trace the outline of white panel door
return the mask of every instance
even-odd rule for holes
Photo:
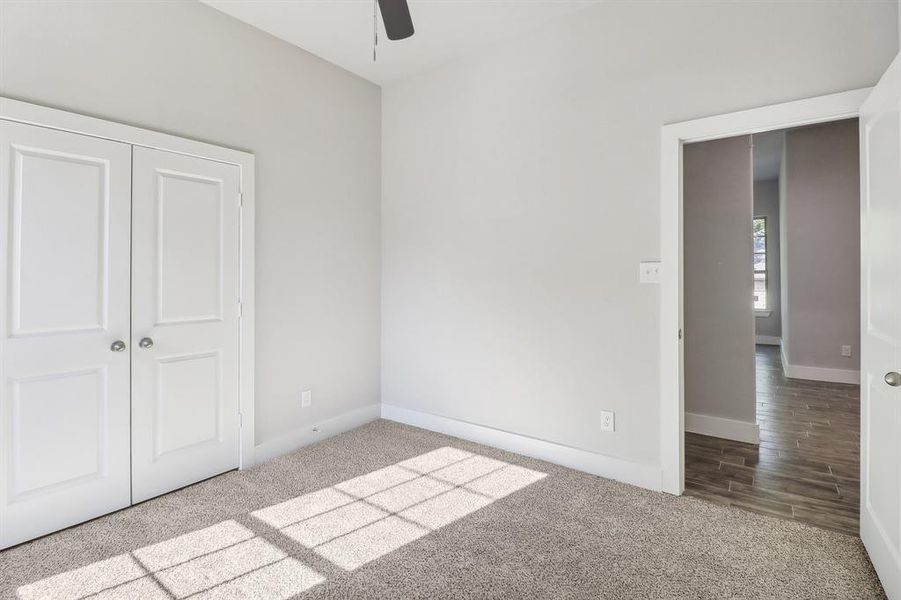
[[[0,121],[0,464],[0,547],[6,547],[130,505],[129,424],[129,349],[130,145],[11,122]],[[119,352],[110,349],[118,339]]]
[[[237,166],[135,146],[133,166],[132,367],[132,490],[135,503],[237,467],[239,434],[238,397],[239,171]]]
[[[901,374],[901,231],[901,55],[892,64],[861,109],[862,289],[861,389],[862,395],[861,536],[889,598],[901,598]]]

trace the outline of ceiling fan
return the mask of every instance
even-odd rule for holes
[[[381,13],[387,36],[389,40],[399,40],[407,38],[414,34],[414,29],[408,5],[406,0],[377,0]]]
[[[380,10],[383,22],[388,39],[393,41],[405,39],[411,37],[414,33],[414,29],[411,16],[407,2],[407,0],[374,0]],[[375,9],[373,13],[374,25],[374,35],[373,60],[376,61],[376,48],[378,43],[377,26],[377,17]]]

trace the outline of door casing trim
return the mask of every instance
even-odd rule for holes
[[[862,88],[849,91],[665,125],[661,129],[660,197],[661,201],[661,292],[659,341],[660,353],[660,458],[663,491],[677,495],[684,492],[684,362],[682,338],[683,318],[683,244],[682,152],[684,144],[859,117],[861,106],[873,88]]]

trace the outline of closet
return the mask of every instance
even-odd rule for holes
[[[239,165],[29,124],[0,120],[0,401],[0,549],[102,515],[238,467],[240,440],[239,415],[241,170]]]

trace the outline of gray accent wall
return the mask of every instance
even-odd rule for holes
[[[780,312],[782,349],[783,357],[785,359],[786,345],[792,326],[788,320],[788,294],[791,283],[788,278],[788,268],[787,257],[790,244],[787,238],[786,215],[786,183],[787,179],[786,172],[786,156],[784,144],[780,168],[779,183],[779,208],[780,230],[779,234],[780,254]]]
[[[770,179],[754,182],[754,217],[767,217],[767,272],[768,279],[767,308],[768,316],[757,315],[755,319],[756,329],[756,334],[761,336],[780,337],[782,332],[781,313],[781,303],[780,228],[779,201],[779,179]]]
[[[380,401],[380,88],[285,42],[197,2],[20,2],[0,1],[0,95],[253,152],[256,156],[256,444],[299,432],[307,433],[312,424]],[[300,391],[312,389],[312,406],[300,409]]]
[[[753,163],[750,135],[685,145],[683,152],[683,252],[685,412],[755,423],[756,417],[752,257]]]
[[[859,371],[860,317],[860,221],[859,142],[858,119],[852,119],[791,130],[786,133],[783,176],[783,279],[785,286],[783,304],[783,348],[789,364],[797,366]],[[852,345],[852,357],[841,357],[841,345]]]

